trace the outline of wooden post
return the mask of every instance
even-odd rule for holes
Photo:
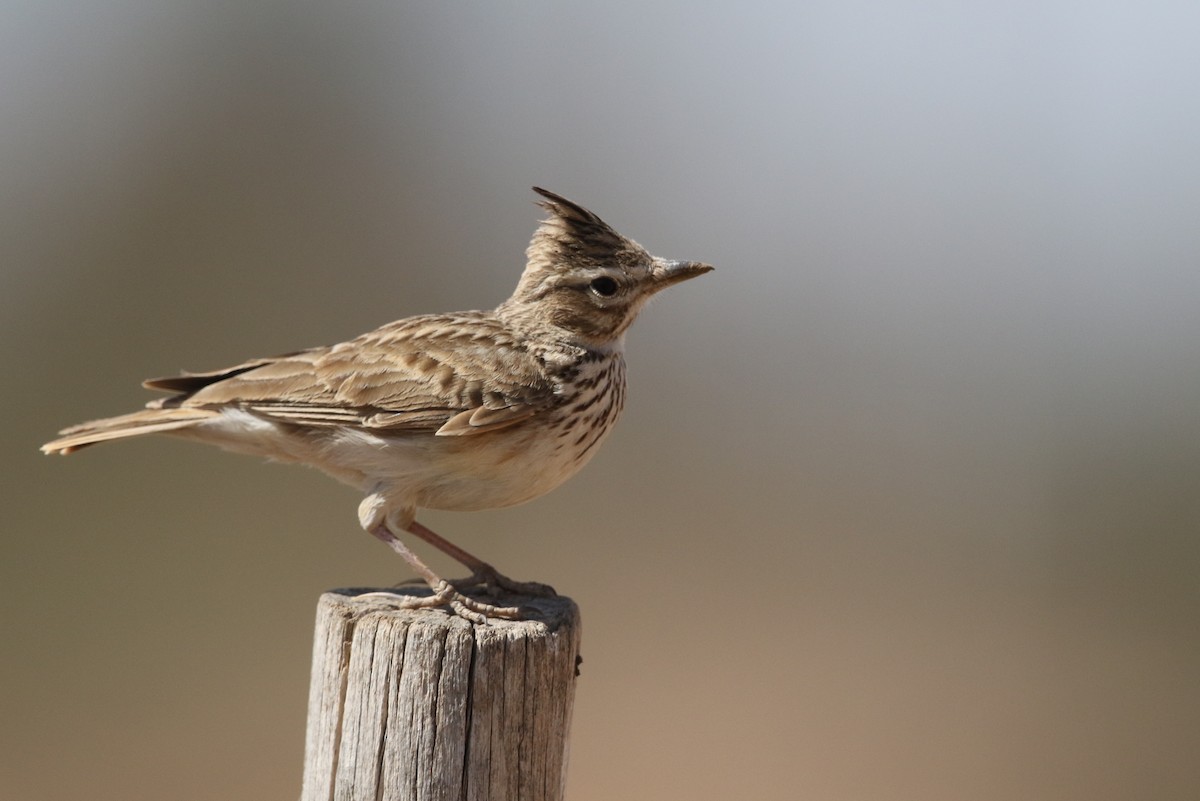
[[[519,604],[536,610],[535,618],[523,621],[492,620],[479,626],[440,610],[405,610],[377,597],[360,597],[370,590],[338,590],[323,594],[318,605],[309,705],[302,801],[374,801],[444,799],[448,801],[562,801],[580,636],[579,608],[568,598],[521,598]]]

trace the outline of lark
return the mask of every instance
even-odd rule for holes
[[[648,299],[663,289],[714,269],[705,263],[659,259],[619,233],[592,212],[552,192],[534,187],[548,216],[537,229],[527,250],[527,265],[512,296],[493,310],[416,316],[393,322],[341,344],[252,360],[221,370],[147,380],[143,386],[173,394],[147,403],[145,410],[72,426],[41,448],[46,453],[68,454],[96,443],[153,433],[168,434],[279,462],[310,465],[364,493],[358,512],[361,527],[394,549],[431,588],[431,595],[396,595],[406,607],[446,607],[471,620],[521,617],[521,608],[484,602],[466,593],[475,589],[520,595],[553,593],[547,586],[513,581],[415,520],[418,509],[470,511],[513,506],[543,495],[574,475],[592,458],[620,415],[625,401],[624,335]],[[437,576],[400,538],[410,533],[465,565],[473,575],[460,583]]]

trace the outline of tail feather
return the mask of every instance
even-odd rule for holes
[[[200,422],[217,416],[219,412],[203,409],[168,408],[164,409],[149,409],[115,417],[92,421],[73,426],[60,431],[60,437],[42,446],[41,450],[47,454],[68,454],[86,446],[110,440],[187,428]]]

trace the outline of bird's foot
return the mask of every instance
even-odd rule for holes
[[[495,605],[476,600],[466,595],[448,581],[441,580],[432,589],[432,595],[416,596],[397,592],[379,591],[361,594],[359,598],[380,598],[395,602],[399,608],[410,609],[429,609],[447,606],[457,615],[473,623],[486,625],[489,617],[510,620],[519,620],[525,617],[520,608]]]
[[[498,595],[501,591],[515,595],[531,597],[557,597],[557,592],[551,586],[535,582],[518,582],[503,575],[488,563],[482,563],[470,577],[449,582],[459,591],[481,588],[490,595]]]

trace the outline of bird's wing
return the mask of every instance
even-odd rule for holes
[[[405,319],[336,346],[301,351],[272,359],[258,359],[225,370],[149,380],[145,386],[181,393],[154,403],[157,408],[216,408],[234,406],[282,421],[309,426],[349,426],[380,430],[434,432],[444,435],[467,435],[511,426],[555,404],[555,388],[542,363],[503,324],[486,312],[467,312],[454,315],[430,315]]]

